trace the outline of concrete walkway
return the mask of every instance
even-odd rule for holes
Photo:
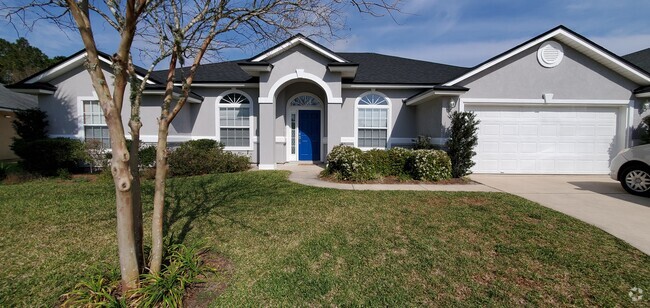
[[[623,240],[647,254],[650,255],[650,198],[641,197],[628,194],[617,181],[613,181],[607,175],[500,175],[476,174],[471,176],[473,180],[504,192],[520,196],[593,225]]]
[[[322,180],[318,177],[323,168],[321,165],[307,164],[297,164],[292,163],[278,166],[278,170],[287,170],[291,171],[289,178],[290,181],[301,184],[318,187],[351,190],[395,190],[418,191],[450,191],[481,192],[495,192],[499,190],[478,183],[472,184],[360,184],[336,183]]]

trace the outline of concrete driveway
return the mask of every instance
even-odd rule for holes
[[[618,182],[612,180],[605,175],[501,175],[475,174],[470,176],[473,180],[498,190],[523,197],[596,226],[628,243],[649,255],[650,255],[650,198],[634,196],[625,192]]]

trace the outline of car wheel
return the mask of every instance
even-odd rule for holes
[[[635,195],[646,196],[650,196],[650,169],[646,167],[640,166],[634,166],[629,168],[625,169],[621,175],[621,179],[620,181],[624,189],[628,192]]]

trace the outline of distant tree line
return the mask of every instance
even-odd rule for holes
[[[19,81],[57,62],[66,57],[60,56],[50,58],[38,48],[30,45],[27,39],[23,38],[19,38],[13,43],[4,39],[0,39],[0,83],[5,84],[11,84]]]

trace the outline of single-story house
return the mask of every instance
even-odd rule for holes
[[[16,134],[12,124],[15,118],[15,112],[19,110],[25,110],[39,107],[36,97],[29,95],[14,92],[6,88],[4,85],[0,84],[0,161],[9,161],[19,159],[11,149],[10,146]]]
[[[299,34],[248,59],[201,65],[196,74],[189,103],[171,125],[169,139],[171,143],[204,138],[219,140],[230,150],[246,154],[262,169],[275,169],[277,164],[298,161],[323,161],[335,145],[346,144],[365,149],[409,146],[417,135],[431,136],[434,143],[443,144],[448,136],[449,112],[456,110],[473,111],[480,120],[475,173],[588,174],[607,174],[610,160],[622,149],[636,143],[632,133],[647,113],[650,93],[649,53],[620,57],[564,26],[558,26],[474,67],[468,68],[371,53],[335,52]],[[108,140],[107,130],[88,75],[83,66],[85,51],[80,51],[61,62],[11,86],[14,91],[38,95],[38,106],[49,114],[51,136]],[[142,140],[155,143],[165,71],[154,73],[147,87],[142,108]],[[102,54],[105,73],[110,76],[110,56]],[[123,118],[126,127],[129,116],[129,106],[124,106]]]

